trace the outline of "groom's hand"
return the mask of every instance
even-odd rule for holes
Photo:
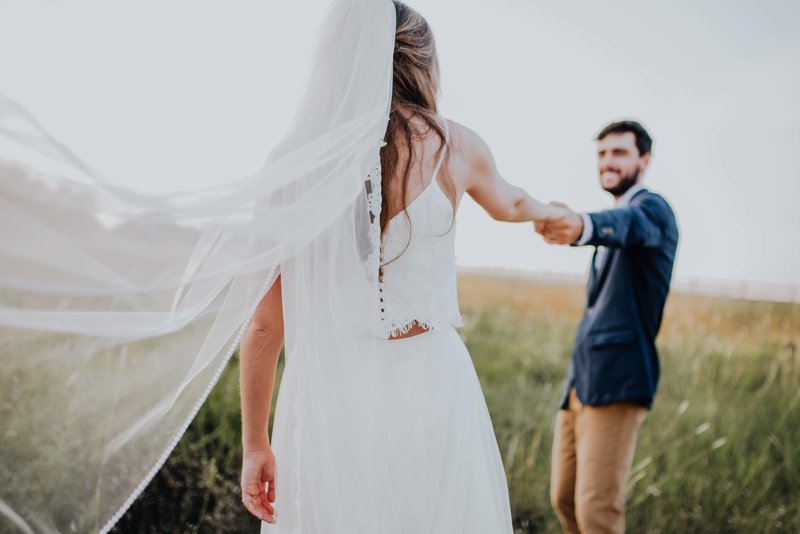
[[[571,244],[576,242],[581,236],[583,232],[583,218],[578,214],[572,211],[567,205],[560,202],[551,202],[550,204],[564,209],[562,217],[545,222],[540,222],[535,224],[535,228],[538,233],[543,236],[546,242],[550,244]]]

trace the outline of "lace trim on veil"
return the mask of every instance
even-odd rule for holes
[[[374,165],[368,174],[365,183],[367,198],[368,209],[370,220],[370,229],[369,233],[370,241],[370,252],[365,262],[370,274],[378,277],[381,261],[381,236],[380,219],[382,200],[381,169],[380,158],[378,157]],[[386,146],[386,142],[381,142],[380,147]]]

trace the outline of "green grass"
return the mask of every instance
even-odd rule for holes
[[[662,365],[662,377],[654,407],[641,429],[628,491],[628,531],[637,533],[664,532],[800,532],[800,318],[800,305],[671,295],[658,341]],[[509,482],[514,523],[519,532],[560,532],[549,504],[548,493],[552,426],[584,297],[581,287],[545,285],[527,281],[463,275],[459,280],[460,298],[466,325],[461,332],[471,352],[488,403]],[[241,455],[237,360],[236,356],[164,468],[117,526],[117,532],[257,532],[258,522],[241,507],[238,484]]]

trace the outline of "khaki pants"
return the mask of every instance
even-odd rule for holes
[[[624,402],[600,406],[585,406],[580,403],[573,388],[570,392],[568,410],[559,410],[556,419],[552,454],[551,501],[565,532],[586,534],[607,533],[623,533],[625,528],[625,499],[626,485],[634,454],[637,433],[647,410],[642,406]]]

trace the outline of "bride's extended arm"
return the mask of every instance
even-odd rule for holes
[[[275,480],[275,461],[269,441],[268,424],[277,365],[284,338],[284,330],[282,306],[281,280],[280,275],[260,302],[252,319],[247,327],[240,346],[240,372],[243,458],[241,484],[243,504],[252,514],[267,522],[274,522]]]
[[[498,171],[492,154],[488,146],[479,135],[465,127],[459,125],[458,129],[460,144],[467,163],[467,170],[465,174],[465,190],[493,219],[508,222],[543,222],[563,216],[562,209],[542,202],[534,198],[523,189],[507,182]]]

